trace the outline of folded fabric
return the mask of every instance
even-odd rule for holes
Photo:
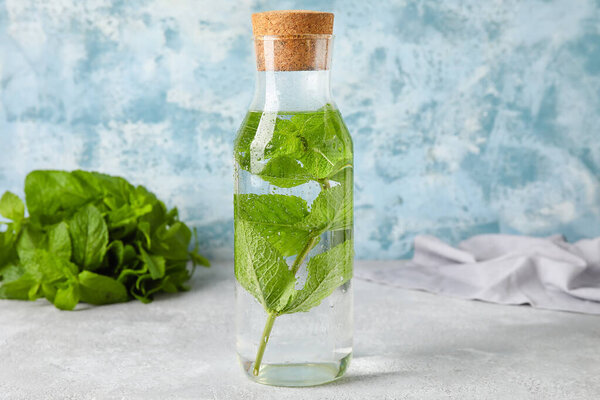
[[[409,261],[383,267],[359,271],[356,277],[380,283],[404,288],[417,289],[468,299],[474,299],[503,304],[527,304],[539,308],[595,314],[600,314],[600,238],[581,240],[570,245],[561,235],[543,238],[509,235],[493,234],[475,236],[462,242],[455,248],[432,236],[417,236],[414,245],[414,258]]]

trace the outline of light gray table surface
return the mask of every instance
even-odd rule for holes
[[[264,386],[250,382],[238,367],[234,351],[233,288],[232,264],[222,263],[198,272],[193,281],[193,291],[182,294],[160,296],[150,305],[133,302],[102,307],[80,306],[75,312],[60,312],[44,301],[30,302],[0,301],[0,399],[410,399],[600,399],[600,317],[460,300],[380,285],[355,278],[355,346],[354,359],[346,376],[333,384],[309,388],[284,388]],[[356,270],[381,266],[382,262],[357,262]],[[396,263],[386,262],[386,267],[393,268]]]

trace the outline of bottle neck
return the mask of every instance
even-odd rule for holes
[[[314,111],[328,104],[333,104],[330,88],[330,70],[296,71],[257,71],[255,91],[250,107],[250,111],[266,111],[270,112],[289,111]]]

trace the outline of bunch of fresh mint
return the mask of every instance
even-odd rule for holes
[[[155,293],[188,290],[186,284],[194,270],[188,268],[188,264],[209,266],[208,261],[195,250],[189,251],[192,233],[188,227],[178,219],[178,209],[167,210],[164,203],[142,186],[133,186],[122,178],[93,172],[77,171],[39,171],[29,173],[25,182],[25,197],[29,216],[25,212],[25,206],[19,197],[6,191],[0,200],[0,215],[9,221],[0,223],[0,299],[33,300],[44,297],[59,309],[72,310],[80,301],[96,305],[123,302],[135,298],[145,303],[151,301]]]

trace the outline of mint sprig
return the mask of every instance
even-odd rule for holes
[[[332,106],[328,105],[319,111],[276,116],[271,113],[249,113],[238,134],[235,150],[237,166],[277,188],[292,188],[312,181],[319,184],[321,191],[311,205],[298,196],[283,194],[238,194],[234,195],[235,213],[235,273],[238,281],[264,308],[268,316],[257,352],[253,373],[258,376],[263,355],[276,319],[280,315],[308,311],[317,306],[336,289],[352,278],[353,239],[346,231],[352,228],[352,144],[339,114]],[[322,235],[329,232],[334,247],[309,258],[309,254],[321,240]],[[301,289],[295,290],[296,274],[307,259],[307,281]]]

